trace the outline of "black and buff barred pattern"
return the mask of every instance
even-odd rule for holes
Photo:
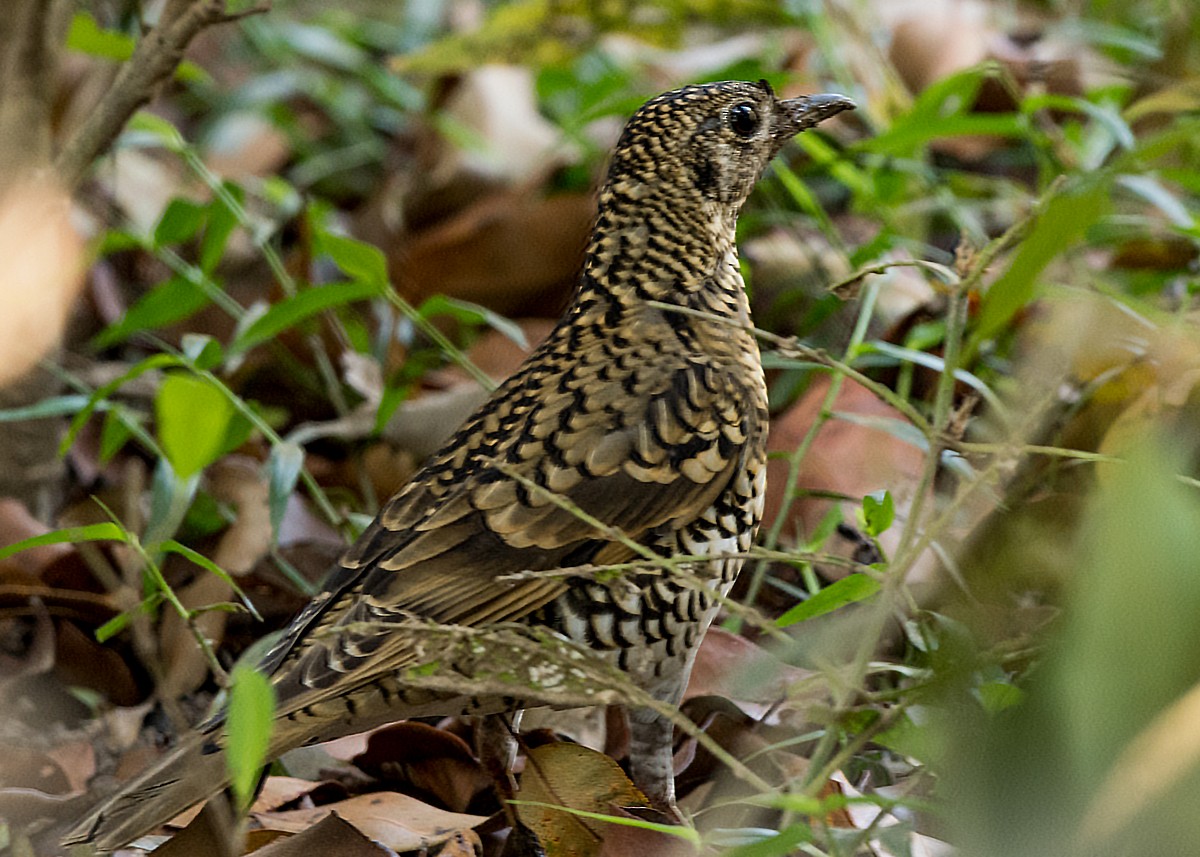
[[[838,95],[779,100],[765,83],[726,82],[675,90],[647,102],[628,123],[613,154],[578,289],[571,307],[548,338],[387,505],[334,571],[324,589],[292,623],[265,662],[279,698],[271,753],[409,716],[467,710],[494,713],[519,704],[517,699],[406,689],[402,678],[432,655],[411,628],[412,619],[473,628],[515,624],[555,633],[590,649],[660,701],[677,702],[717,602],[710,592],[650,573],[603,582],[588,577],[513,574],[635,561],[639,555],[612,534],[614,529],[660,556],[729,555],[749,549],[761,516],[765,483],[766,389],[734,242],[737,213],[771,159],[794,134],[854,105]],[[181,745],[83,821],[67,840],[113,849],[226,786],[220,720]],[[670,722],[648,710],[633,710],[633,779],[659,806],[673,806]],[[724,592],[732,585],[742,561],[729,558],[694,564],[693,572]],[[601,530],[554,499],[553,493],[612,530]],[[670,311],[654,304],[672,304],[711,315]]]

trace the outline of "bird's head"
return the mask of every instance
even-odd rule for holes
[[[841,95],[815,95],[779,100],[766,80],[756,83],[729,81],[681,88],[658,96],[641,107],[625,127],[610,164],[607,188],[619,197],[630,196],[634,200],[662,192],[678,200],[703,200],[729,206],[736,213],[770,162],[790,138],[824,120],[856,105]]]

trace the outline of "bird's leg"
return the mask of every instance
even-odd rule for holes
[[[518,710],[510,714],[493,714],[479,718],[475,731],[476,751],[482,764],[490,777],[507,820],[511,827],[516,821],[513,810],[509,802],[515,795],[516,783],[513,772],[518,747],[517,736],[523,710]]]
[[[629,711],[630,727],[630,772],[632,781],[647,797],[652,807],[676,822],[683,823],[675,801],[674,766],[673,761],[673,725],[670,719],[653,709],[644,707],[631,707]]]

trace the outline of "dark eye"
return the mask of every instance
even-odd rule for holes
[[[747,138],[753,135],[759,124],[759,118],[753,103],[741,103],[731,108],[728,113],[728,124],[735,134]]]

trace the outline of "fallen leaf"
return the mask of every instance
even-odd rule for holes
[[[310,793],[320,785],[320,783],[294,777],[273,775],[267,777],[251,808],[251,812],[268,812],[278,808]]]
[[[275,841],[253,852],[258,857],[311,857],[315,855],[329,855],[339,857],[385,857],[389,852],[336,814],[329,814],[318,822],[297,833]]]
[[[0,789],[29,789],[52,795],[65,795],[72,791],[71,783],[55,759],[46,753],[32,748],[5,743],[0,745],[0,759],[4,760],[0,768]]]
[[[218,461],[207,470],[206,475],[209,490],[217,501],[235,506],[236,517],[220,538],[211,558],[220,567],[235,576],[247,573],[269,552],[273,537],[268,499],[269,487],[267,478],[257,461],[244,456],[228,455]]]
[[[417,304],[436,293],[477,303],[509,317],[536,314],[557,317],[576,281],[594,216],[594,202],[591,194],[561,194],[545,197],[533,192],[512,191],[490,195],[435,226],[420,231],[398,247],[391,260],[398,288],[405,297]]]
[[[731,700],[750,716],[760,718],[771,708],[785,698],[793,705],[803,706],[806,700],[816,701],[826,696],[824,682],[815,681],[821,674],[789,665],[746,638],[719,628],[710,628],[701,643],[683,699],[714,695]],[[810,688],[801,696],[797,696],[797,686],[803,684]]]
[[[625,809],[649,809],[647,801],[612,758],[578,745],[563,742],[544,745],[528,752],[516,804],[518,816],[537,836],[549,857],[609,857],[640,852],[657,855],[693,853],[691,845],[673,835],[643,828],[635,828],[576,814],[559,807],[631,820],[636,818]]]
[[[380,842],[397,851],[406,851],[430,847],[448,839],[459,831],[469,830],[485,821],[486,817],[450,812],[436,808],[408,796],[392,792],[380,792],[359,796],[317,808],[253,814],[264,828],[292,832],[303,831],[333,813],[344,819],[365,835]]]
[[[430,795],[451,811],[463,813],[478,792],[490,787],[491,780],[466,743],[455,735],[422,723],[409,721],[395,724],[373,731],[369,736],[366,750],[353,758],[353,763],[364,772],[391,785],[401,784],[408,785]]]

